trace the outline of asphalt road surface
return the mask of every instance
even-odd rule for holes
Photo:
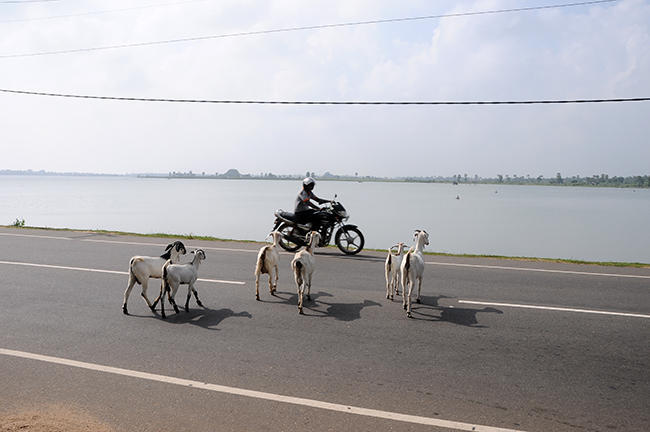
[[[318,250],[312,293],[303,316],[298,315],[296,288],[289,268],[291,254],[282,254],[278,296],[270,296],[265,275],[256,302],[253,271],[259,243],[184,241],[188,249],[202,247],[206,253],[197,286],[203,309],[192,298],[189,312],[174,313],[167,303],[167,320],[149,311],[136,285],[129,300],[129,316],[121,308],[131,255],[159,255],[170,240],[80,232],[0,228],[0,413],[56,404],[78,408],[120,431],[426,431],[470,430],[573,431],[650,431],[650,269],[621,268],[522,261],[427,256],[421,304],[413,305],[413,319],[407,318],[399,297],[386,301],[382,253],[367,252],[348,258],[331,248]],[[156,298],[160,281],[152,279],[148,296]],[[182,286],[176,300],[183,305],[187,289]],[[432,232],[430,249],[435,249],[435,236]]]

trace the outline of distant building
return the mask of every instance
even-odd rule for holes
[[[237,169],[230,169],[220,177],[224,178],[237,179],[242,177],[240,173]]]

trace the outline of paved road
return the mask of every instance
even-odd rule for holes
[[[188,246],[205,248],[207,258],[200,270],[199,291],[205,309],[191,302],[191,312],[175,315],[171,309],[165,322],[147,308],[136,286],[129,301],[129,317],[120,312],[129,257],[138,254],[159,255],[167,239],[99,235],[90,233],[0,228],[0,411],[58,403],[83,409],[121,430],[164,431],[267,430],[271,431],[324,430],[438,431],[500,428],[529,431],[650,431],[650,269],[639,269],[427,256],[422,304],[414,306],[414,319],[407,319],[400,303],[384,299],[383,254],[369,252],[359,257],[344,257],[331,248],[318,254],[311,301],[302,317],[297,314],[297,298],[289,270],[290,254],[282,255],[279,295],[271,298],[266,288],[261,290],[261,302],[255,301],[253,270],[258,244],[226,242],[187,241]],[[159,283],[153,282],[149,295],[154,297]]]

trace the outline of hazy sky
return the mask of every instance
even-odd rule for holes
[[[650,102],[584,105],[486,106],[280,106],[179,104],[87,100],[0,94],[0,169],[35,169],[114,173],[189,171],[214,173],[236,168],[245,173],[303,173],[307,171],[389,176],[470,175],[588,175],[606,173],[613,175],[650,174]],[[650,0],[621,0],[612,3],[568,8],[301,31],[79,53],[19,58],[0,58],[0,88],[52,92],[132,97],[283,100],[504,100],[650,97]],[[61,0],[26,4],[0,4],[0,55],[69,49],[311,25],[565,3],[570,0],[463,0],[455,1],[329,0],[325,1],[273,0],[210,0],[186,2],[167,0]],[[160,4],[166,6],[45,20],[11,21]]]

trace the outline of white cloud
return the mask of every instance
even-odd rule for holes
[[[537,175],[610,173],[620,175],[647,174],[649,103],[590,106],[436,107],[303,107],[155,104],[54,99],[0,94],[3,168],[120,172],[187,170],[213,172],[235,167],[247,172],[299,173],[307,170],[384,175],[519,174]],[[622,0],[614,4],[529,12],[304,31],[65,55],[0,60],[0,88],[124,96],[216,99],[441,100],[623,97],[650,96],[650,4],[642,0]],[[517,1],[430,2],[309,2],[281,0],[268,2],[210,1],[129,12],[17,24],[1,24],[0,54],[115,44],[316,24],[513,7],[520,5]],[[85,10],[124,7],[128,3],[88,2]],[[62,13],[56,6],[43,4],[37,9],[40,16]]]

